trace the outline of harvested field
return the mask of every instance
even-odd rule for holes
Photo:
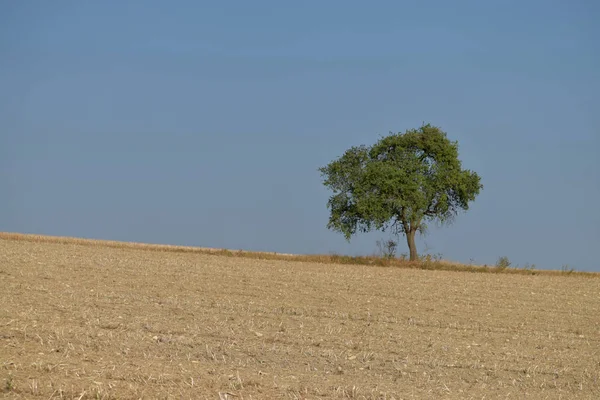
[[[600,279],[573,275],[519,275],[417,270],[374,266],[330,264],[232,257],[206,253],[176,252],[52,242],[0,239],[0,391],[6,398],[77,399],[293,399],[337,398],[368,399],[600,399]]]

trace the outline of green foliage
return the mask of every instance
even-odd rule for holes
[[[431,270],[439,269],[442,259],[442,255],[443,254],[439,253],[435,255],[430,254],[426,254],[419,257],[420,264],[422,269]]]
[[[535,264],[531,264],[527,263],[523,266],[523,270],[530,271],[534,271],[536,269],[536,265]]]
[[[388,240],[377,240],[376,244],[377,244],[379,256],[385,259],[392,259],[396,258],[396,254],[398,243],[397,241],[390,239]]]
[[[427,262],[441,262],[443,258],[443,255],[440,253],[436,253],[438,254],[426,254],[419,257],[420,261]]]
[[[9,375],[5,382],[5,386],[4,388],[6,392],[10,392],[14,389],[13,376],[11,375]]]
[[[324,180],[323,184],[334,193],[327,202],[330,213],[328,228],[342,233],[348,241],[355,233],[376,230],[392,230],[394,234],[405,234],[408,240],[411,260],[417,259],[414,237],[416,232],[425,233],[428,222],[451,223],[460,210],[468,210],[470,201],[474,201],[482,188],[479,175],[471,171],[462,169],[458,154],[458,144],[449,140],[441,129],[425,123],[419,128],[381,138],[378,142],[369,147],[365,146],[352,147],[339,158],[319,169]]]
[[[561,268],[561,272],[565,274],[572,274],[575,270],[575,269],[571,267],[567,264],[563,264]]]
[[[500,256],[496,264],[496,268],[500,269],[504,269],[509,268],[512,264],[508,258],[509,257],[504,256]]]

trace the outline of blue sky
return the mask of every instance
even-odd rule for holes
[[[418,242],[419,249],[457,261],[493,264],[506,254],[515,264],[535,263],[540,268],[560,268],[564,263],[581,270],[600,270],[597,250],[600,243],[600,99],[600,3],[593,1],[379,1],[369,4],[363,1],[233,1],[24,1],[0,2],[0,183],[4,199],[0,212],[0,230],[5,231],[280,252],[372,254],[382,233],[360,235],[347,244],[342,235],[326,230],[328,193],[317,170],[353,145],[372,144],[382,135],[418,127],[424,120],[442,128],[459,144],[464,167],[478,171],[485,188],[471,208],[450,227],[434,228]],[[399,251],[408,251],[403,240]]]

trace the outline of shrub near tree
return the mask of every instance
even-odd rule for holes
[[[420,128],[408,130],[404,133],[393,134],[383,137],[373,145],[368,147],[364,145],[350,148],[339,158],[319,169],[325,186],[333,192],[327,204],[330,211],[328,228],[343,234],[348,242],[355,233],[376,230],[391,230],[396,234],[405,234],[410,254],[410,260],[418,260],[418,254],[415,242],[415,235],[426,231],[428,222],[451,223],[460,211],[467,210],[483,187],[477,174],[473,171],[462,169],[458,154],[458,143],[450,141],[441,129],[430,124],[423,124]]]

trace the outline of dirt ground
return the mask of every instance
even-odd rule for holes
[[[0,240],[0,392],[5,398],[80,399],[298,399],[344,398],[368,399],[600,399],[600,279],[565,276],[534,276],[415,270],[357,265],[332,265],[79,245]]]

